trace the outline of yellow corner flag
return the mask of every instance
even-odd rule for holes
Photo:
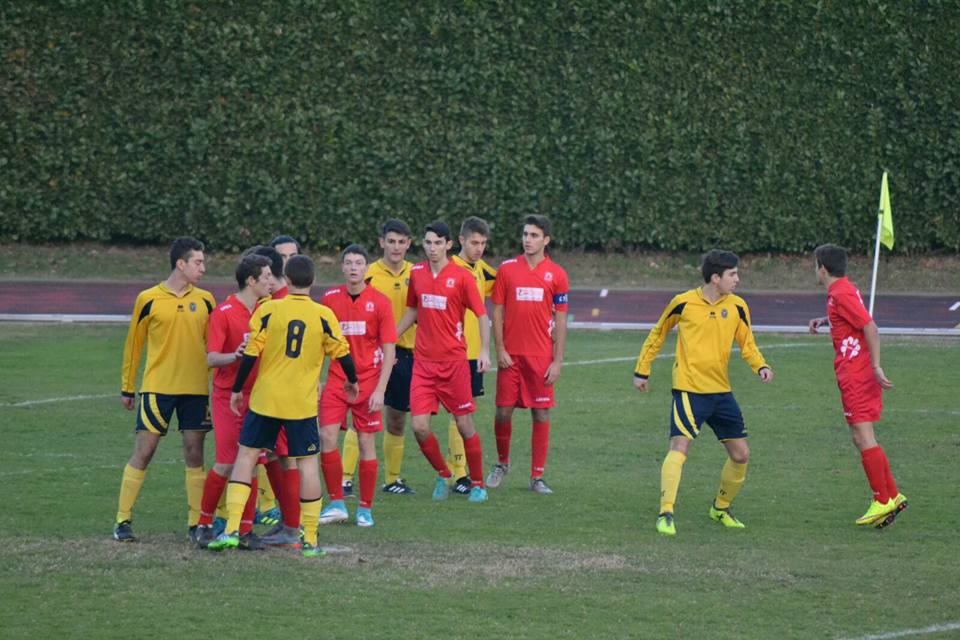
[[[883,173],[878,215],[881,219],[880,230],[880,243],[892,251],[894,244],[894,231],[892,219],[892,213],[888,188],[887,171]]]

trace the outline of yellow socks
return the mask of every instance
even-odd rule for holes
[[[466,471],[465,452],[463,440],[457,427],[455,419],[451,416],[448,429],[448,456],[446,461],[453,478],[458,479],[468,475]]]
[[[404,437],[391,434],[387,431],[384,431],[383,449],[384,451],[384,484],[388,485],[396,482],[400,475],[404,450]]]
[[[322,499],[319,498],[311,501],[300,501],[301,513],[301,521],[303,528],[303,541],[313,546],[317,546],[317,533],[322,503]]]
[[[353,481],[359,458],[359,451],[358,436],[355,430],[351,428],[346,431],[343,442],[342,458],[343,476],[343,481]]]
[[[744,483],[747,469],[747,463],[740,464],[734,462],[728,458],[721,473],[721,478],[720,487],[715,502],[715,506],[719,509],[725,509],[729,507]]]
[[[662,465],[661,474],[661,486],[660,513],[673,512],[676,499],[681,478],[683,465],[686,459],[686,455],[678,451],[671,450],[668,453]]]
[[[199,521],[202,497],[206,474],[203,467],[185,467],[185,483],[187,495],[188,507],[188,526],[195,526]]]
[[[118,510],[116,518],[117,523],[129,520],[132,520],[132,511],[133,507],[145,478],[145,470],[139,470],[127,464],[124,469],[118,504]]]
[[[277,502],[264,465],[257,464],[258,508],[261,512],[265,512],[277,507]]]
[[[239,532],[241,520],[246,503],[249,498],[251,490],[251,485],[242,482],[230,481],[227,488],[227,497],[226,501],[228,513],[228,518],[225,532],[230,533]]]

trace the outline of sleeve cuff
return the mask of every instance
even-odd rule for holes
[[[645,380],[649,378],[649,376],[647,375],[640,374],[635,372],[634,375],[634,377],[639,379],[643,379]]]
[[[127,398],[135,398],[135,392],[133,392],[121,391],[121,396]]]

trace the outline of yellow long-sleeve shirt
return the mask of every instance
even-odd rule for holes
[[[474,276],[482,301],[489,297],[494,285],[497,271],[482,259],[478,260],[475,264],[471,264],[456,254],[451,260],[456,264],[468,270]],[[467,358],[473,360],[478,357],[481,347],[478,317],[468,308],[465,312],[464,325],[464,336],[467,347]]]
[[[385,263],[382,258],[368,266],[364,281],[386,296],[390,301],[395,321],[399,322],[406,310],[407,294],[410,278],[410,273],[413,263],[404,260],[400,273],[394,273]],[[396,347],[414,350],[415,343],[416,327],[414,326],[397,339]]]
[[[672,383],[673,389],[697,393],[721,393],[731,391],[728,373],[729,360],[734,340],[739,345],[742,357],[755,373],[767,365],[755,342],[752,332],[749,310],[744,300],[737,295],[729,294],[712,303],[705,299],[700,287],[675,296],[670,302],[644,342],[635,367],[635,375],[649,377],[654,359],[673,326],[678,326],[678,336]]]
[[[136,379],[145,342],[147,354],[146,364],[140,388],[141,392],[175,395],[207,395],[209,391],[209,375],[206,359],[206,332],[209,315],[216,305],[213,295],[205,290],[190,286],[180,297],[161,283],[141,292],[136,299],[124,348],[121,375],[121,393],[131,397],[136,390]]]

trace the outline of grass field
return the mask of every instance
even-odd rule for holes
[[[557,493],[545,498],[525,490],[530,441],[527,416],[514,420],[514,471],[486,504],[475,506],[453,497],[440,505],[429,500],[431,473],[412,440],[408,441],[404,475],[421,493],[411,498],[377,495],[373,530],[344,526],[320,529],[322,542],[349,550],[309,562],[290,552],[211,554],[187,545],[182,463],[176,434],[161,444],[134,513],[140,542],[124,546],[110,540],[121,470],[132,446],[132,419],[116,398],[124,327],[0,324],[0,478],[6,490],[0,522],[0,638],[328,637],[333,638],[846,638],[960,622],[960,586],[955,541],[960,522],[960,484],[957,480],[960,342],[887,338],[882,349],[886,373],[898,386],[888,394],[879,434],[912,507],[886,532],[852,525],[869,501],[868,487],[840,414],[827,337],[757,337],[777,375],[772,385],[762,385],[735,355],[730,373],[750,431],[753,456],[745,487],[733,507],[748,529],[726,532],[705,517],[723,462],[722,448],[706,430],[686,464],[677,507],[678,537],[664,540],[654,530],[669,402],[670,361],[656,364],[650,394],[639,395],[630,387],[632,363],[644,335],[624,332],[573,332],[559,389],[547,476]],[[492,397],[479,402],[478,418],[488,466],[493,460]]]

